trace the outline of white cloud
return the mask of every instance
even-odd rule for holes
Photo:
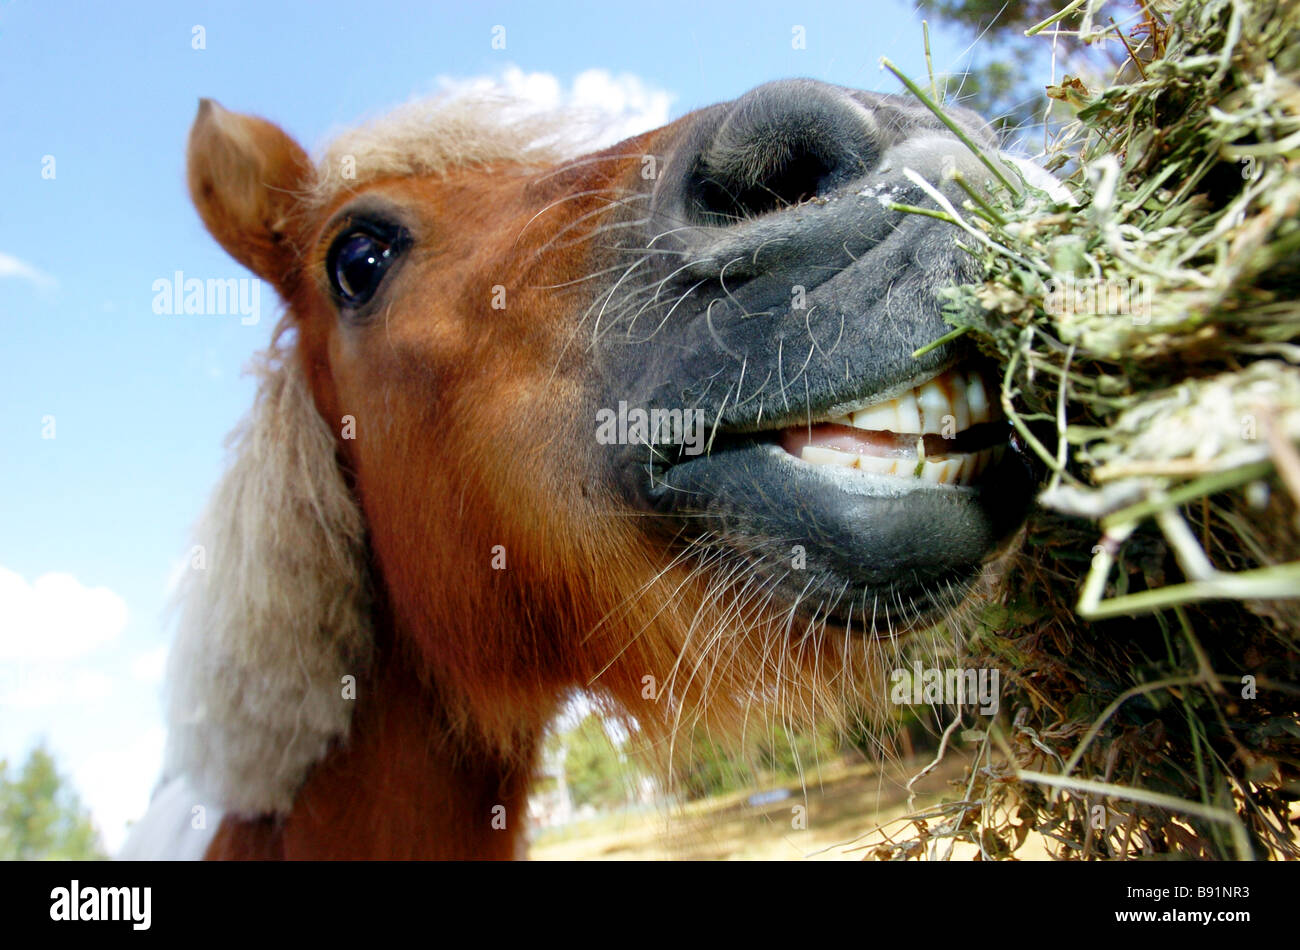
[[[36,737],[49,740],[62,770],[66,768],[83,802],[89,807],[110,853],[120,847],[129,821],[142,815],[161,765],[165,732],[156,712],[156,684],[162,679],[167,647],[128,648],[129,639],[122,636],[130,614],[124,598],[107,587],[90,587],[69,573],[46,573],[31,582],[12,570],[0,566],[0,743],[0,754],[20,761]]]
[[[103,672],[84,669],[70,669],[64,665],[20,663],[0,671],[0,706],[15,709],[63,708],[76,704],[97,702],[111,696],[114,686],[112,678]]]
[[[102,751],[72,768],[72,777],[82,800],[91,810],[109,854],[116,854],[125,839],[128,822],[138,820],[146,810],[161,767],[166,737],[165,729],[160,725],[148,728],[132,740]]]
[[[602,69],[590,69],[575,77],[572,92],[573,103],[577,108],[598,110],[612,118],[611,143],[667,124],[674,96],[666,91],[648,86],[637,76],[626,73],[614,76]]]
[[[497,84],[509,93],[544,109],[560,108],[564,100],[564,92],[561,82],[553,74],[541,72],[524,73],[519,67],[511,66],[505,69]],[[489,79],[477,79],[470,82],[490,85],[493,81]]]
[[[436,81],[441,90],[453,92],[484,92],[496,90],[517,98],[536,111],[571,110],[592,123],[592,147],[606,146],[665,124],[668,120],[674,94],[652,86],[630,72],[613,75],[605,69],[588,69],[575,77],[569,90],[554,74],[543,72],[526,72],[514,65],[505,68],[499,76],[464,79],[441,77]]]
[[[130,668],[132,676],[137,680],[149,684],[156,684],[161,682],[165,671],[168,647],[164,645],[140,654],[133,658]]]
[[[114,641],[126,626],[128,614],[126,602],[117,594],[106,587],[87,588],[71,575],[64,573],[46,573],[29,584],[21,575],[0,566],[0,660],[44,661],[80,658]]]
[[[31,265],[11,255],[0,251],[0,279],[9,278],[25,279],[40,287],[52,287],[55,283],[54,279]]]

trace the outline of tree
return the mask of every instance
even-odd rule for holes
[[[633,767],[613,744],[599,716],[590,712],[574,729],[561,735],[565,749],[564,765],[566,782],[575,805],[589,804],[599,809],[624,804],[628,800]]]
[[[1048,51],[1043,40],[1026,38],[1023,31],[1041,23],[1065,7],[1064,0],[921,0],[920,6],[934,24],[955,26],[972,38],[971,65],[966,73],[942,77],[940,95],[985,116],[1002,134],[1010,136],[1016,131],[1041,126],[1049,100],[1046,95]],[[1088,49],[1073,41],[1062,45],[1057,52],[1057,83],[1063,73],[1092,74],[1121,65],[1128,55],[1113,33],[1109,44]],[[1141,0],[1133,0],[1126,10],[1123,4],[1114,6],[1115,17],[1125,22],[1130,36],[1143,29],[1132,21],[1147,9]],[[1059,22],[1063,30],[1078,28],[1083,11],[1076,11]],[[1069,116],[1069,111],[1054,103],[1049,125]],[[1109,25],[1110,13],[1092,22],[1095,30]]]
[[[689,758],[678,773],[679,788],[688,800],[697,800],[750,787],[755,783],[755,777],[742,756],[735,756],[708,737],[704,732],[697,730],[692,739],[689,751]]]
[[[842,742],[841,735],[834,729],[824,724],[819,726],[796,731],[792,731],[784,726],[774,726],[758,741],[755,759],[758,766],[776,779],[801,778],[840,755]]]
[[[87,810],[83,806],[75,790],[58,772],[53,757],[41,744],[32,750],[20,772],[11,774],[7,760],[0,760],[0,860],[101,860],[107,857]]]

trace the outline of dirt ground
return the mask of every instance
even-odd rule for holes
[[[831,764],[807,780],[805,789],[798,782],[759,791],[777,794],[788,789],[789,797],[767,804],[749,805],[753,791],[639,814],[617,814],[538,833],[529,854],[533,860],[860,860],[888,834],[896,836],[910,826],[895,819],[933,804],[951,781],[959,781],[965,763],[950,756],[916,785],[914,807],[909,810],[905,782],[924,767],[925,761],[881,766]],[[1041,843],[1030,839],[1015,855],[1022,859],[1044,859],[1048,856]],[[958,844],[951,857],[969,860],[976,848]],[[937,844],[940,856],[948,849],[947,841]]]

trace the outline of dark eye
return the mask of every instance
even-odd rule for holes
[[[372,226],[356,226],[342,233],[332,244],[326,260],[327,272],[333,289],[345,306],[356,309],[363,306],[373,297],[387,272],[400,254],[404,243],[400,229],[384,232]]]

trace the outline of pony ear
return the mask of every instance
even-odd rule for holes
[[[282,288],[295,256],[291,231],[292,214],[299,195],[310,187],[316,172],[302,148],[278,127],[260,118],[233,113],[206,97],[201,101],[188,141],[187,177],[192,200],[210,233],[235,258],[259,276]]]
[[[196,529],[194,547],[174,596],[180,619],[168,662],[168,735],[164,777],[185,776],[206,800],[232,812],[249,815],[288,811],[311,767],[349,733],[356,686],[366,673],[373,641],[363,516],[337,464],[333,435],[319,415],[295,355],[274,349],[257,368],[260,381],[253,411],[231,438],[233,457]]]

